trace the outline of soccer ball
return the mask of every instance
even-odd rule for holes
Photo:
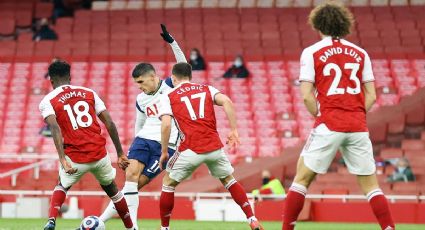
[[[80,226],[80,230],[106,230],[104,222],[101,220],[96,216],[89,216],[85,218],[84,219],[83,221],[82,221]]]

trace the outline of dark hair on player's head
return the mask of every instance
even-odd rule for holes
[[[354,23],[354,19],[352,14],[347,8],[340,4],[332,1],[329,1],[325,3],[318,6],[312,10],[309,16],[309,24],[315,29],[319,31],[324,35],[330,36],[334,38],[340,38],[344,37],[350,33],[351,27]]]
[[[182,79],[189,78],[190,81],[192,78],[192,69],[191,65],[185,62],[181,62],[174,65],[172,70],[172,74],[178,78],[178,79]]]
[[[48,75],[49,75],[51,79],[55,80],[60,79],[65,79],[70,77],[70,65],[66,62],[62,60],[56,60],[49,65],[48,70]]]
[[[148,63],[140,63],[138,64],[137,64],[135,68],[134,68],[132,72],[132,76],[133,78],[137,78],[151,71],[155,73],[155,69],[154,69],[153,65],[152,65]]]

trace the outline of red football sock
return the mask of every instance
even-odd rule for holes
[[[175,188],[170,186],[167,186],[163,185],[163,186],[160,198],[160,208],[161,226],[164,227],[169,227],[169,224],[171,216],[172,211],[174,206],[174,192]]]
[[[224,187],[230,192],[233,199],[241,208],[245,214],[247,218],[248,219],[253,216],[254,216],[251,206],[249,202],[245,191],[243,187],[234,179],[233,179]]]
[[[388,204],[387,200],[384,195],[381,189],[375,189],[370,192],[366,195],[373,212],[377,219],[380,225],[382,230],[390,230],[395,228],[395,227]]]
[[[283,215],[283,221],[282,230],[292,230],[294,229],[297,218],[303,207],[306,193],[307,193],[307,189],[305,186],[295,183],[293,183],[290,188],[285,200],[285,205]]]
[[[126,228],[132,228],[133,226],[133,225],[128,208],[128,206],[125,199],[124,198],[123,194],[120,192],[118,192],[115,196],[111,197],[112,202],[113,202],[116,209]]]
[[[66,189],[61,186],[62,185],[57,185],[54,190],[52,195],[50,204],[49,213],[49,219],[54,218],[52,219],[56,219],[58,215],[58,213],[61,207],[65,200],[66,196]]]

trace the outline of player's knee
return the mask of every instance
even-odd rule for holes
[[[233,175],[229,175],[223,178],[220,178],[221,183],[225,186],[234,179]]]
[[[126,181],[137,182],[138,184],[140,173],[141,173],[137,168],[129,167],[128,167],[126,171]]]
[[[313,180],[315,176],[315,174],[300,173],[295,176],[294,182],[302,185],[306,187],[310,187],[309,186]]]
[[[175,187],[180,183],[174,180],[175,179],[170,178],[168,174],[166,174],[163,179],[163,185],[168,186]]]
[[[112,197],[116,195],[119,191],[114,181],[113,180],[110,184],[106,185],[101,185],[102,189],[106,192],[109,197]]]
[[[149,183],[150,182],[150,178],[145,175],[140,175],[138,179],[138,190],[139,190]]]
[[[360,175],[357,176],[358,182],[358,183],[364,194],[366,194],[373,190],[380,188],[375,174],[371,174],[373,175],[366,175],[368,176]]]
[[[71,187],[72,186],[64,187],[60,182],[55,186],[54,190],[60,190],[65,192],[66,193]]]

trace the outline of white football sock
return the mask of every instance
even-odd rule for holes
[[[122,191],[125,197],[128,207],[130,214],[131,219],[136,230],[138,229],[137,220],[137,215],[139,203],[138,188],[138,183],[136,182],[132,182],[126,181],[124,187]]]
[[[161,225],[161,230],[170,230],[170,228],[168,227],[162,227]]]
[[[110,219],[116,215],[118,214],[116,209],[112,201],[110,201],[107,207],[104,211],[99,218],[100,219],[104,222],[108,221]]]

